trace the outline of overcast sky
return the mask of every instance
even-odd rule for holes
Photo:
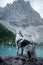
[[[30,1],[30,3],[34,10],[36,10],[38,13],[40,13],[40,15],[43,18],[43,0],[28,0],[28,1]],[[0,0],[0,7],[4,7],[7,3],[12,3],[14,0]],[[26,0],[27,1],[27,0]]]

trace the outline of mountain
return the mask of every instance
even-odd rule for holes
[[[40,14],[35,11],[31,6],[29,1],[20,0],[16,0],[18,1],[15,1],[11,4],[7,4],[4,8],[0,8],[0,23],[2,23],[6,28],[15,33],[16,31],[17,33],[20,29],[25,36],[26,34],[26,38],[28,36],[29,41],[30,39],[33,40],[33,42],[36,38],[36,40],[40,38],[43,39],[39,36],[41,36],[41,34],[39,34],[38,29],[39,27],[38,26],[42,25],[43,27],[43,20],[40,16]],[[42,32],[43,31],[39,32],[42,33]],[[41,28],[42,28],[42,27],[41,26]],[[40,28],[40,30],[41,30],[41,29]],[[30,37],[31,37],[32,38],[30,38]]]
[[[15,38],[15,34],[14,34],[10,31],[7,29],[0,23],[0,42],[4,41],[2,42],[8,41],[8,38],[10,40],[14,38]]]
[[[24,0],[16,0],[18,1],[14,1],[13,4],[7,4],[6,7],[2,8],[4,9],[1,16],[0,15],[0,20],[9,20],[9,23],[12,25],[19,26],[23,27],[21,26],[25,27],[26,25],[26,27],[30,25],[34,26],[32,25],[36,26],[42,24],[41,22],[42,20],[39,14],[40,13],[38,13],[35,11],[34,11],[29,2],[30,1],[25,2]],[[20,25],[20,23],[21,23],[21,24]]]

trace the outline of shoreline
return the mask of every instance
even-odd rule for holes
[[[1,48],[1,46],[6,47],[16,47],[16,45],[12,46],[14,45],[11,46],[10,44],[10,46],[6,45],[0,45]],[[34,47],[43,47],[43,45],[37,45]]]

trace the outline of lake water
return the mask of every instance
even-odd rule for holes
[[[0,56],[10,56],[8,55],[12,56],[15,56],[16,54],[16,47],[0,47]],[[43,57],[43,47],[37,47],[36,50],[36,52],[39,57]]]

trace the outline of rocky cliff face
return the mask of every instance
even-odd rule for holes
[[[23,27],[21,26],[25,27],[31,25],[37,26],[38,25],[42,24],[41,21],[42,21],[40,16],[37,12],[33,10],[28,0],[26,3],[24,0],[16,0],[18,1],[14,1],[13,4],[7,4],[5,8],[4,6],[4,10],[2,15],[1,13],[0,19],[3,20],[9,20],[9,22],[12,26],[13,25],[21,27],[19,26]]]

